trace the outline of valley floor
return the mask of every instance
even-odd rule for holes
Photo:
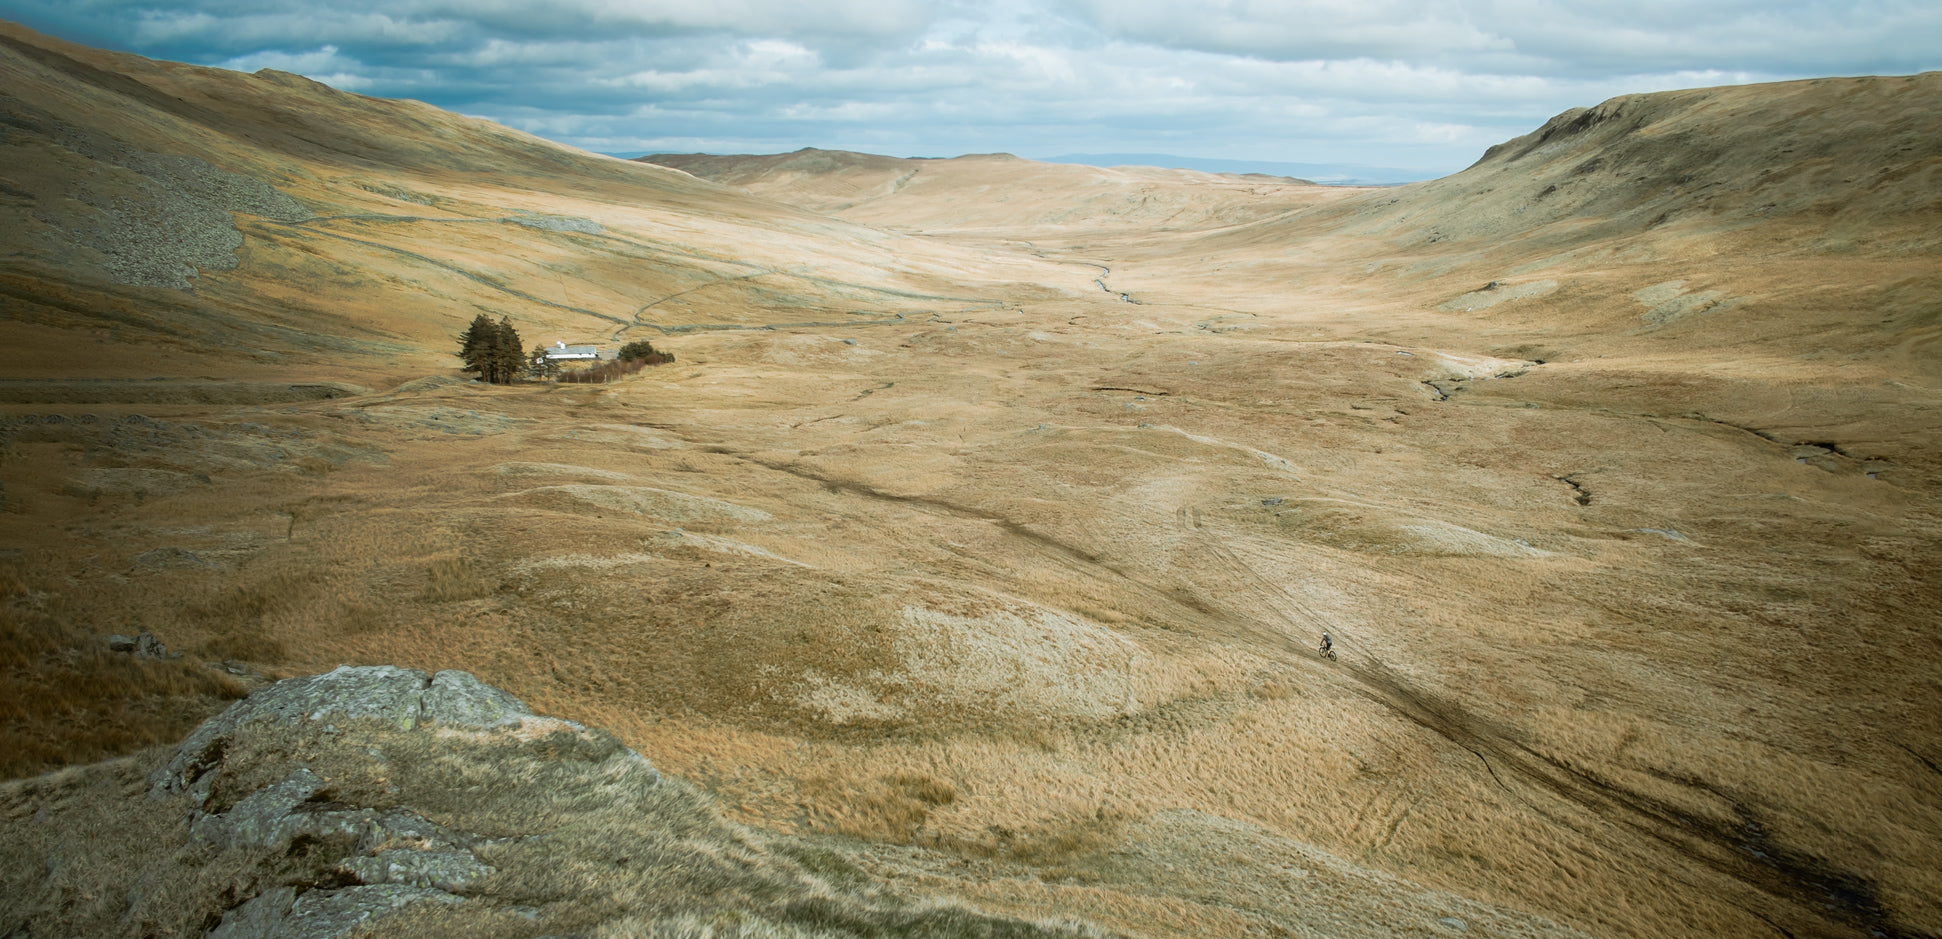
[[[152,632],[195,660],[235,660],[280,675],[354,662],[468,669],[548,712],[612,730],[667,772],[703,785],[738,821],[862,839],[880,873],[1016,913],[1057,910],[1144,934],[1435,934],[1441,917],[1610,935],[1830,934],[1929,929],[1936,921],[1934,662],[1931,481],[1901,464],[1666,405],[1667,397],[1712,381],[1728,396],[1819,394],[1644,357],[1492,354],[1377,338],[1320,313],[1227,310],[1102,295],[851,328],[692,332],[668,341],[679,361],[609,387],[416,381],[383,392],[257,404],[16,402],[7,423],[14,608],[86,631]],[[1313,652],[1323,630],[1337,641],[1338,661]]]

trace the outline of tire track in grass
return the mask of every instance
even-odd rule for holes
[[[1162,589],[1128,573],[1093,551],[1033,528],[1003,514],[939,498],[892,493],[859,481],[826,475],[797,464],[766,460],[721,446],[711,450],[816,483],[827,490],[990,524],[1069,568],[1108,580],[1171,609],[1179,619],[1194,620],[1220,616],[1216,610],[1191,591]]]
[[[1744,822],[1737,828],[1686,811],[1666,801],[1610,783],[1515,742],[1508,728],[1497,727],[1441,696],[1411,684],[1376,659],[1343,662],[1343,668],[1362,685],[1365,696],[1473,753],[1482,760],[1499,786],[1514,795],[1507,779],[1532,786],[1668,847],[1676,855],[1785,905],[1783,910],[1768,902],[1765,913],[1735,898],[1722,899],[1790,936],[1797,934],[1918,939],[1918,934],[1897,930],[1876,899],[1877,889],[1864,879],[1768,843],[1751,809],[1722,792],[1709,790],[1732,806]],[[1520,801],[1556,824],[1563,822],[1520,796]],[[1785,925],[1774,920],[1784,912]]]
[[[1718,897],[1785,936],[1803,935],[1924,939],[1893,926],[1876,898],[1878,890],[1868,880],[1771,844],[1751,809],[1722,791],[1707,790],[1733,807],[1744,823],[1736,828],[1686,811],[1669,802],[1608,782],[1516,742],[1516,731],[1481,718],[1450,699],[1412,683],[1372,656],[1343,656],[1338,665],[1365,698],[1476,756],[1497,786],[1540,817],[1623,853],[1623,849],[1536,804],[1512,786],[1529,786],[1589,812],[1592,817],[1644,836],[1705,870],[1754,891],[1761,899]],[[1300,625],[1281,610],[1291,609],[1316,627],[1327,628],[1327,621],[1271,578],[1264,577],[1216,531],[1206,528],[1198,511],[1182,509],[1174,516],[1202,556],[1228,573],[1228,579],[1262,602],[1258,606],[1290,626]],[[1226,626],[1288,651],[1321,661],[1318,653],[1290,636],[1230,613],[1222,617]],[[1386,845],[1400,828],[1407,809],[1386,828]],[[1678,878],[1676,871],[1661,868],[1666,876]]]
[[[1608,782],[1517,743],[1515,731],[1474,714],[1448,698],[1406,680],[1379,660],[1361,654],[1321,666],[1339,669],[1366,699],[1476,756],[1498,787],[1546,822],[1569,829],[1619,855],[1637,854],[1636,847],[1614,843],[1610,833],[1586,829],[1534,802],[1518,788],[1533,789],[1580,808],[1606,824],[1641,835],[1705,871],[1753,892],[1753,896],[1727,896],[1714,884],[1694,884],[1670,865],[1657,865],[1659,874],[1732,906],[1784,936],[1880,937],[1884,939],[1924,939],[1923,935],[1896,928],[1876,899],[1877,889],[1869,881],[1772,844],[1750,809],[1715,790],[1745,821],[1738,828],[1690,813],[1668,802]],[[1206,622],[1293,654],[1319,659],[1317,652],[1257,619],[1225,611],[1185,587],[1168,590],[1150,584],[1106,562],[1099,555],[988,510],[936,498],[890,493],[861,482],[826,476],[799,465],[763,460],[722,447],[706,448],[817,483],[830,490],[994,524],[1071,566],[1105,573],[1128,588],[1204,617]],[[1258,598],[1276,597],[1313,624],[1327,623],[1313,609],[1266,578],[1206,525],[1197,510],[1169,513],[1202,552]],[[1285,613],[1276,613],[1285,622],[1296,625]]]

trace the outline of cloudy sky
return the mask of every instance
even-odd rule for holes
[[[1905,74],[1942,67],[1942,1],[1914,0],[987,0],[0,0],[0,16],[70,40],[161,58],[249,71],[272,66],[367,95],[415,98],[599,152],[780,152],[810,146],[922,157],[1001,151],[1037,158],[1073,153],[1161,153],[1234,160],[1369,164],[1443,173],[1466,167],[1490,144],[1527,132],[1558,111],[1630,92],[1834,75]]]

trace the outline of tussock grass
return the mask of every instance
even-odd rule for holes
[[[153,660],[108,650],[103,637],[80,628],[56,610],[36,609],[33,592],[23,592],[26,581],[12,573],[3,585],[10,595],[0,602],[0,776],[30,776],[75,763],[93,761],[176,740],[225,703],[245,695],[247,688],[233,677],[204,667],[193,659]]]
[[[921,772],[906,770],[864,778],[852,775],[816,777],[803,784],[804,794],[813,800],[811,824],[820,829],[867,840],[906,843],[914,841],[935,808],[951,804],[958,795],[952,784]]]
[[[550,734],[444,734],[347,720],[336,734],[303,725],[259,724],[232,737],[210,781],[207,808],[221,812],[301,763],[328,781],[331,801],[376,810],[403,808],[449,828],[490,838],[472,848],[493,873],[464,891],[484,901],[419,909],[373,925],[386,935],[460,936],[605,935],[620,936],[701,935],[822,939],[907,936],[1085,939],[1109,934],[1080,922],[1035,922],[986,914],[964,904],[893,891],[834,851],[722,820],[711,797],[678,780],[658,776],[609,734],[563,729]],[[229,908],[285,878],[313,888],[320,868],[310,853],[350,849],[337,843],[223,847],[190,841],[184,820],[196,795],[147,799],[145,778],[168,754],[153,750],[143,756],[0,786],[0,813],[12,835],[0,848],[0,887],[10,899],[0,926],[46,936],[201,935]],[[98,851],[72,851],[71,837],[103,838],[116,829],[134,834]],[[932,798],[941,797],[933,782],[912,778],[894,782]]]
[[[1753,910],[1799,935],[1827,932],[1811,882],[1790,897],[1724,872],[1756,831],[1769,858],[1816,863],[1883,909],[1883,932],[1942,932],[1942,827],[1933,792],[1942,699],[1927,612],[1939,608],[1931,392],[1916,326],[1933,299],[1931,258],[1813,254],[1757,238],[1683,240],[1676,221],[1630,243],[1503,245],[1425,257],[1358,236],[1286,251],[1294,228],[1250,226],[1199,239],[1234,265],[1176,255],[1177,239],[1034,238],[1052,265],[978,232],[976,280],[1029,272],[1044,282],[947,293],[1019,301],[929,310],[898,325],[688,334],[682,367],[594,388],[416,383],[381,398],[163,415],[145,422],[10,424],[2,534],[36,560],[28,602],[76,631],[19,668],[58,676],[119,667],[82,656],[84,634],[149,628],[192,656],[305,672],[348,661],[467,668],[551,711],[604,727],[719,798],[723,813],[914,861],[899,876],[1032,910],[1100,910],[1126,928],[1165,936],[1352,932],[1311,909],[1381,934],[1442,929],[1394,910],[1359,918],[1356,892],[1304,893],[1322,867],[1275,837],[1502,908],[1529,909],[1606,936],[1698,936],[1764,932]],[[667,273],[618,246],[590,261],[560,237],[504,274],[532,294],[604,311],[746,271]],[[57,708],[16,712],[21,734],[57,762],[140,745]],[[465,279],[361,249],[314,263],[266,246],[253,261],[321,282],[337,262],[467,297]],[[1638,290],[1676,279],[1757,299],[1721,314],[1641,326]],[[656,308],[670,322],[802,321],[829,296],[725,307],[726,289]],[[1454,316],[1437,307],[1531,263],[1555,266],[1556,292]],[[636,930],[805,929],[773,911],[735,923],[685,910],[625,912]],[[117,677],[142,715],[209,699],[155,662],[155,674]],[[1580,802],[1520,773],[1497,754],[1554,764],[1613,792]],[[489,242],[426,254],[487,271],[525,230],[503,225]],[[470,178],[459,184],[479,217],[552,197],[490,189]],[[1093,254],[1140,303],[1090,299]],[[332,315],[389,324],[397,310],[334,294]],[[175,546],[208,562],[147,569],[134,558]],[[262,282],[263,296],[316,309],[299,287]],[[1471,909],[1448,908],[1480,933],[1517,933]],[[1326,627],[1344,654],[1326,665],[1309,653]],[[1794,440],[1839,443],[1810,462],[1794,462]],[[1427,205],[1373,215],[1405,232]],[[626,210],[580,206],[619,233]],[[429,314],[413,328],[442,344],[445,328]]]
[[[250,545],[217,568],[182,568],[115,581],[81,569],[39,581],[43,601],[108,622],[138,610],[166,641],[196,656],[306,672],[349,661],[469,668],[550,711],[613,729],[665,767],[705,784],[736,819],[932,852],[1089,884],[1122,883],[1092,900],[1132,928],[1233,927],[1194,900],[1141,901],[1105,859],[1148,850],[1129,840],[1143,818],[1181,808],[1251,821],[1334,852],[1493,902],[1558,910],[1596,909],[1623,871],[1664,869],[1651,848],[1623,840],[1589,848],[1528,815],[1520,794],[1506,793],[1477,762],[1308,668],[1260,622],[1295,635],[1305,610],[1389,609],[1368,584],[1459,612],[1432,627],[1402,619],[1392,634],[1337,630],[1348,655],[1420,656],[1423,648],[1475,649],[1491,658],[1463,680],[1516,701],[1503,645],[1531,628],[1485,615],[1527,595],[1529,582],[1494,558],[1436,558],[1480,600],[1388,575],[1379,554],[1312,539],[1262,509],[1202,510],[1197,535],[1165,506],[1102,523],[1074,507],[1030,515],[1034,529],[1092,548],[1134,576],[1109,577],[981,523],[865,504],[812,486],[742,480],[731,457],[690,450],[637,450],[622,437],[581,451],[549,442],[546,463],[632,477],[661,491],[764,511],[723,521],[724,539],[816,563],[814,568],[669,535],[682,500],[613,514],[586,500],[536,505],[493,497],[553,469],[503,474],[504,449],[456,463],[431,450],[409,466],[339,468],[322,494],[308,477],[283,475],[242,488],[249,511],[190,491],[139,506],[142,523],[183,530],[190,518],[232,518]],[[1692,763],[1689,739],[1670,724],[1635,736],[1564,710],[1527,720],[1537,745],[1583,767],[1721,818],[1718,805],[1644,771],[1691,765],[1696,776],[1769,792],[1755,768],[1773,763],[1774,751],[1746,751],[1741,763]],[[1639,934],[1676,921],[1689,933],[1731,931],[1739,922],[1721,901],[1635,880],[1626,889],[1657,913],[1630,908],[1585,920],[1611,932]],[[1908,844],[1929,822],[1896,806],[1897,792],[1840,775],[1826,784],[1866,794],[1840,811],[1907,820],[1869,830],[1879,844]],[[1883,869],[1878,880],[1903,909],[1918,909],[1929,882],[1905,869]],[[1774,824],[1776,837],[1834,847],[1839,835]],[[989,492],[1053,485],[994,470]],[[638,928],[687,928],[684,913],[638,917]],[[53,714],[26,716],[57,740],[73,730]],[[143,707],[194,699],[156,685]],[[655,479],[685,459],[695,469],[676,486]],[[1010,497],[974,491],[953,498],[1002,507]],[[1575,808],[1547,806],[1583,826],[1598,823]],[[1424,666],[1409,676],[1425,683],[1454,680]],[[1198,593],[1205,610],[1174,600]]]
[[[1056,878],[1074,876],[1068,864],[1121,842],[1129,816],[1100,807],[1091,813],[1071,813],[1037,819],[1022,829],[1001,825],[991,825],[968,841],[956,843],[940,838],[937,842],[974,855],[999,857],[1044,869],[1046,876]]]
[[[430,602],[441,603],[475,599],[492,595],[498,586],[498,580],[478,562],[464,557],[444,557],[433,559],[426,567],[426,585],[422,598]]]

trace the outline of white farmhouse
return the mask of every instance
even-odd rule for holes
[[[577,345],[569,346],[562,341],[544,351],[549,362],[594,361],[610,357],[603,354],[597,345]]]

